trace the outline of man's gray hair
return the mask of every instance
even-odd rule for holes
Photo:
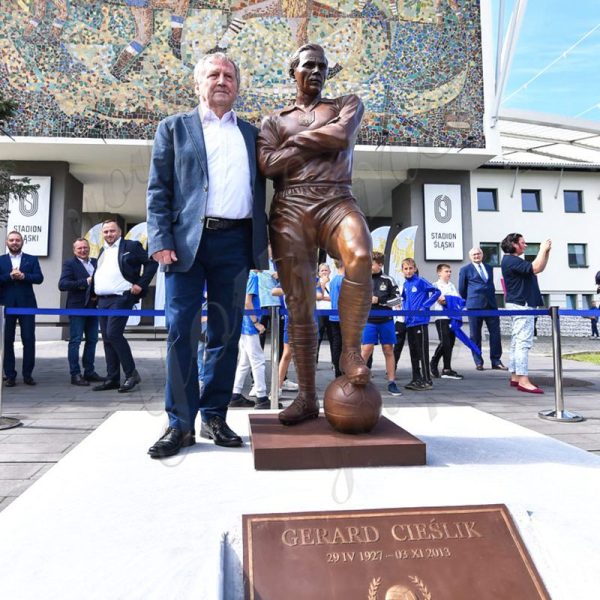
[[[202,75],[205,69],[207,64],[216,60],[219,61],[224,61],[229,63],[233,66],[238,87],[240,86],[241,79],[239,67],[237,65],[233,60],[224,53],[220,52],[216,52],[216,53],[204,55],[195,65],[193,76],[196,83]]]
[[[469,256],[473,257],[472,256],[472,255],[479,252],[483,253],[482,249],[478,246],[473,246],[469,251]]]

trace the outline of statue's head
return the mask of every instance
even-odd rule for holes
[[[321,92],[327,78],[328,72],[328,62],[323,48],[317,44],[305,44],[296,50],[290,60],[289,69],[290,78],[295,79],[299,91],[303,92],[309,95],[316,95]]]

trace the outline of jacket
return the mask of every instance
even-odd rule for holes
[[[461,267],[459,274],[459,278],[458,291],[460,295],[466,302],[466,308],[484,310],[484,309],[497,310],[497,304],[493,279],[493,269],[488,265],[481,263],[485,269],[488,277],[486,282],[472,263]]]
[[[10,276],[12,269],[12,263],[9,254],[0,256],[0,304],[10,307],[37,308],[37,303],[33,287],[34,284],[41,284],[43,281],[43,275],[40,267],[38,257],[22,253],[20,267],[20,271],[24,273],[25,277],[23,280],[13,280]]]
[[[406,279],[403,286],[402,296],[403,302],[402,310],[420,310],[429,309],[437,300],[441,294],[440,290],[435,287],[426,280],[414,274],[410,279]],[[407,315],[405,323],[407,327],[414,327],[420,325],[424,325],[429,323],[429,315]]]
[[[96,305],[91,296],[92,285],[87,282],[89,275],[85,268],[77,257],[72,257],[64,262],[58,286],[59,290],[67,292],[66,308],[92,308]],[[97,260],[91,257],[90,261],[95,271],[97,264]]]
[[[178,259],[174,264],[165,266],[165,271],[176,272],[187,272],[192,266],[199,248],[203,231],[209,187],[207,158],[203,131],[198,109],[168,117],[159,124],[154,141],[147,192],[147,214],[148,254],[151,256],[158,251],[166,249],[175,250]],[[249,163],[253,196],[252,231],[253,263],[249,268],[268,269],[266,214],[265,209],[265,178],[257,171],[256,158],[256,142],[258,131],[252,124],[238,118],[237,123],[246,145]]]
[[[383,310],[387,308],[386,304],[390,300],[397,298],[399,294],[398,286],[392,277],[382,272],[376,274],[372,274],[372,278],[373,290],[372,295],[378,298],[378,302],[371,305],[371,310]],[[368,323],[382,323],[390,320],[394,317],[378,316],[368,317]]]

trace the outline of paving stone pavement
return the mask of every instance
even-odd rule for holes
[[[18,379],[16,387],[2,390],[2,416],[18,417],[23,423],[21,427],[0,431],[0,511],[9,504],[114,412],[121,410],[163,412],[165,341],[133,340],[132,347],[143,383],[130,394],[120,394],[115,390],[94,393],[90,387],[78,387],[70,384],[67,362],[67,343],[62,341],[38,342],[35,375],[38,386],[26,386]],[[600,366],[569,360],[563,360],[564,392],[565,408],[586,418],[582,423],[560,423],[539,419],[538,411],[555,408],[551,338],[542,337],[535,341],[530,358],[530,377],[544,386],[546,395],[532,395],[519,392],[509,386],[507,373],[493,370],[476,371],[469,351],[458,342],[455,348],[452,367],[466,377],[462,380],[435,379],[433,390],[417,392],[402,389],[410,377],[408,346],[403,350],[396,379],[404,395],[396,398],[388,394],[382,352],[375,348],[373,381],[381,390],[386,411],[402,406],[430,406],[434,419],[436,406],[468,405],[600,456]],[[597,339],[579,338],[562,338],[562,354],[587,351],[600,351],[600,343]],[[322,344],[317,373],[318,388],[321,394],[333,376],[329,363],[329,348]],[[101,344],[98,348],[97,372],[105,373]],[[283,401],[292,399],[292,393],[286,392]],[[509,339],[503,339],[504,349],[509,348]],[[267,360],[267,378],[270,373],[270,364]],[[431,345],[432,351],[438,341],[433,339]],[[484,358],[489,353],[484,342]],[[508,365],[508,350],[503,360]],[[18,359],[21,351],[16,347]],[[295,379],[292,369],[290,379]]]

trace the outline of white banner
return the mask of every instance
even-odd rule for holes
[[[390,258],[388,270],[388,274],[394,279],[400,288],[403,286],[404,278],[402,271],[402,261],[406,258],[414,258],[415,254],[415,242],[418,226],[411,226],[400,231],[394,240],[391,247]]]
[[[430,260],[463,260],[462,208],[461,197],[461,186],[454,184],[424,184],[425,246],[425,259]]]
[[[372,246],[373,250],[381,253],[385,253],[385,248],[390,229],[390,226],[383,226],[376,229],[371,232],[372,242]]]
[[[22,200],[11,195],[9,202],[9,213],[6,233],[17,231],[24,237],[24,252],[36,256],[48,256],[49,224],[49,217],[51,182],[51,177],[26,176],[13,177],[13,179],[29,177],[31,183],[40,187]]]

